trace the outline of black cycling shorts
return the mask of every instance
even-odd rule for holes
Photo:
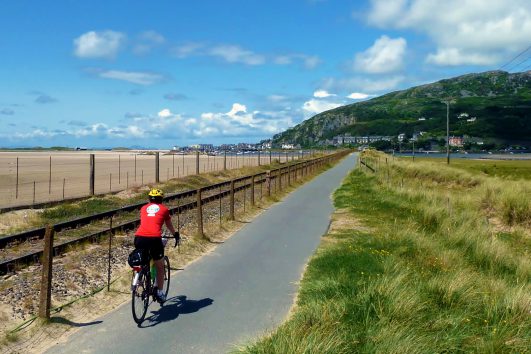
[[[134,240],[134,244],[135,248],[141,249],[145,249],[149,250],[151,258],[154,260],[161,260],[164,256],[164,248],[161,237],[148,237],[136,236]]]

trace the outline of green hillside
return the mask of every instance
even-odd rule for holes
[[[446,106],[442,101],[450,97],[456,102],[451,105],[450,114],[450,134],[468,136],[507,142],[526,143],[531,142],[531,71],[510,74],[502,71],[492,71],[478,74],[470,74],[387,94],[370,100],[341,107],[321,113],[284,132],[273,136],[273,143],[297,143],[304,146],[322,144],[333,137],[342,134],[349,134],[354,136],[377,135],[395,136],[401,133],[411,135],[416,132],[424,132],[433,137],[446,135]],[[476,117],[476,121],[468,122],[466,118],[457,118],[462,113],[468,113],[470,118]]]

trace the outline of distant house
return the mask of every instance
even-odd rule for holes
[[[219,146],[220,150],[227,151],[235,150],[236,146],[235,144],[223,144]]]
[[[214,148],[213,144],[200,144],[200,150],[204,152],[206,152],[213,151],[214,149]]]
[[[369,143],[379,141],[391,141],[392,139],[392,137],[388,136],[368,136],[367,138]]]
[[[193,145],[189,145],[189,149],[204,152],[208,152],[213,150],[214,149],[213,144],[191,144]]]
[[[402,133],[398,135],[398,141],[401,142],[405,140],[406,136],[406,134],[404,133]]]
[[[427,119],[425,117],[422,117],[418,118],[418,121],[424,121]]]
[[[476,121],[476,117],[472,117],[466,120],[468,122],[475,122]]]
[[[285,143],[281,145],[281,148],[284,149],[293,149],[295,148],[294,144],[286,143]]]
[[[458,116],[458,119],[462,119],[470,117],[469,116],[469,114],[465,112],[464,113],[460,113]]]
[[[355,136],[346,135],[342,136],[337,136],[333,138],[333,145],[338,146],[346,144],[367,144],[373,142],[385,140],[386,141],[391,141],[393,137],[389,136]]]
[[[450,136],[449,139],[449,146],[460,147],[462,147],[464,144],[464,138],[461,136]]]

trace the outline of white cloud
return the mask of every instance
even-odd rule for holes
[[[371,0],[371,4],[372,6],[368,18],[368,22],[382,27],[388,26],[398,20],[409,0]]]
[[[173,113],[168,109],[163,109],[157,113],[156,117],[145,117],[135,122],[136,125],[146,127],[146,130],[153,132],[154,136],[159,136],[163,135],[178,138],[194,138],[238,136],[245,137],[262,136],[266,136],[283,131],[294,124],[290,114],[284,111],[267,112],[257,111],[249,112],[246,105],[237,102],[232,104],[231,109],[227,112],[206,112],[202,113],[197,117],[184,117],[178,114]]]
[[[302,59],[304,60],[304,64],[307,69],[312,69],[316,67],[321,63],[321,59],[317,56],[306,56]]]
[[[336,79],[338,78],[329,78],[324,80],[323,87],[336,90],[353,91],[353,90],[371,93],[380,93],[394,89],[405,79],[404,76],[398,75],[377,79],[362,77],[355,77]]]
[[[144,31],[138,36],[138,40],[137,44],[133,48],[133,52],[138,55],[143,55],[149,53],[152,49],[165,43],[166,41],[164,36],[154,31]]]
[[[279,55],[273,58],[273,62],[278,65],[289,65],[295,62],[300,62],[307,69],[312,69],[316,67],[321,63],[321,59],[317,56],[313,56],[304,54],[287,54],[283,55]]]
[[[112,140],[117,138],[124,139],[181,139],[235,137],[249,138],[258,137],[267,137],[285,130],[294,125],[293,112],[281,110],[273,111],[249,111],[246,105],[235,102],[227,112],[205,112],[195,117],[188,117],[172,112],[169,108],[164,108],[151,115],[137,115],[125,125],[114,126],[108,123],[99,122],[82,126],[73,126],[66,130],[48,130],[44,128],[15,133],[8,135],[0,133],[0,138],[7,140],[24,140],[45,138],[52,139],[59,137],[82,138],[95,138]]]
[[[13,141],[35,139],[56,139],[60,137],[82,138],[87,137],[95,137],[112,139],[119,138],[145,138],[154,135],[137,125],[130,125],[126,127],[110,127],[104,123],[95,123],[93,124],[82,127],[65,130],[56,129],[52,130],[48,130],[44,128],[35,129],[31,131],[17,132],[7,135],[0,134],[2,138]]]
[[[428,62],[439,65],[490,65],[508,60],[514,54],[528,47],[531,36],[531,3],[527,0],[514,0],[509,3],[497,0],[448,0],[443,2],[438,0],[371,0],[372,5],[368,15],[368,23],[384,28],[411,29],[428,35],[434,42],[437,48],[436,53],[430,53],[427,58]]]
[[[288,65],[292,63],[293,62],[293,58],[291,56],[287,55],[279,55],[274,58],[274,63],[278,65]]]
[[[288,98],[285,96],[281,95],[277,95],[273,94],[273,95],[268,96],[268,100],[276,103],[285,101]]]
[[[46,138],[55,137],[61,134],[57,131],[53,132],[42,129],[36,129],[32,131],[16,132],[9,134],[10,135],[4,134],[3,137],[4,139],[15,140],[23,140],[37,138]]]
[[[245,114],[247,110],[246,106],[238,103],[234,103],[231,110],[226,114],[231,117],[236,117],[237,114],[241,112]]]
[[[166,40],[165,40],[164,36],[155,31],[149,30],[151,31],[146,31],[142,32],[139,36],[139,39],[142,41],[151,43],[156,44],[161,44],[165,43]]]
[[[143,138],[145,135],[145,131],[139,127],[137,126],[128,126],[127,129],[127,136],[132,137],[139,138]]]
[[[337,96],[335,94],[331,94],[327,91],[325,90],[318,90],[313,93],[313,97],[320,98],[325,98],[333,96]]]
[[[123,45],[126,39],[125,35],[119,32],[111,31],[107,31],[99,32],[91,31],[82,35],[74,40],[74,54],[81,58],[105,58],[110,59],[115,57],[120,49]]]
[[[114,70],[99,72],[98,76],[102,78],[112,79],[119,80],[141,85],[150,85],[164,81],[165,77],[159,74],[148,73],[142,72],[130,72]]]
[[[232,63],[242,63],[248,65],[261,65],[265,63],[265,58],[263,55],[257,54],[249,50],[244,49],[237,45],[219,45],[210,49],[209,55],[221,58],[227,62]]]
[[[171,116],[172,114],[169,109],[164,109],[159,112],[158,111],[158,116],[162,118],[166,118]]]
[[[355,100],[361,100],[366,99],[372,96],[374,96],[369,94],[357,92],[354,92],[349,95],[346,97]]]
[[[193,55],[204,54],[202,50],[205,46],[205,44],[197,42],[190,42],[174,48],[173,48],[172,52],[174,56],[181,59],[186,58]]]
[[[456,48],[439,48],[436,53],[431,53],[427,56],[426,61],[434,64],[444,66],[444,65],[451,66],[463,65],[467,64],[476,65],[492,65],[499,61],[500,57],[495,54],[489,55],[478,53],[473,53],[467,54],[463,53],[460,49]]]
[[[368,73],[376,73],[376,74],[393,72],[402,68],[403,64],[403,59],[407,45],[406,39],[400,37],[395,39],[390,38],[387,36],[383,35],[375,41],[373,45],[364,52],[356,54],[354,63],[355,69]]]
[[[251,50],[240,47],[242,46],[231,44],[222,44],[210,45],[200,42],[191,42],[175,47],[171,50],[174,56],[181,59],[193,56],[207,56],[220,58],[229,63],[238,63],[253,66],[262,65],[269,62],[279,65],[285,65],[298,64],[307,69],[313,69],[321,63],[321,59],[317,56],[298,53],[277,55],[275,56],[257,53]]]
[[[304,103],[302,108],[306,113],[313,114],[311,115],[316,114],[332,109],[339,107],[343,105],[343,103],[341,103],[333,102],[321,99],[311,99],[305,102]]]

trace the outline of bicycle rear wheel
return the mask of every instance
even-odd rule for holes
[[[164,256],[164,287],[162,290],[165,296],[166,298],[167,296],[169,291],[170,279],[170,267],[169,258],[166,256]]]
[[[147,284],[148,278],[143,270],[142,272],[141,270],[137,285],[134,286],[132,290],[132,312],[134,321],[138,324],[141,324],[145,317],[149,303],[149,297]]]

